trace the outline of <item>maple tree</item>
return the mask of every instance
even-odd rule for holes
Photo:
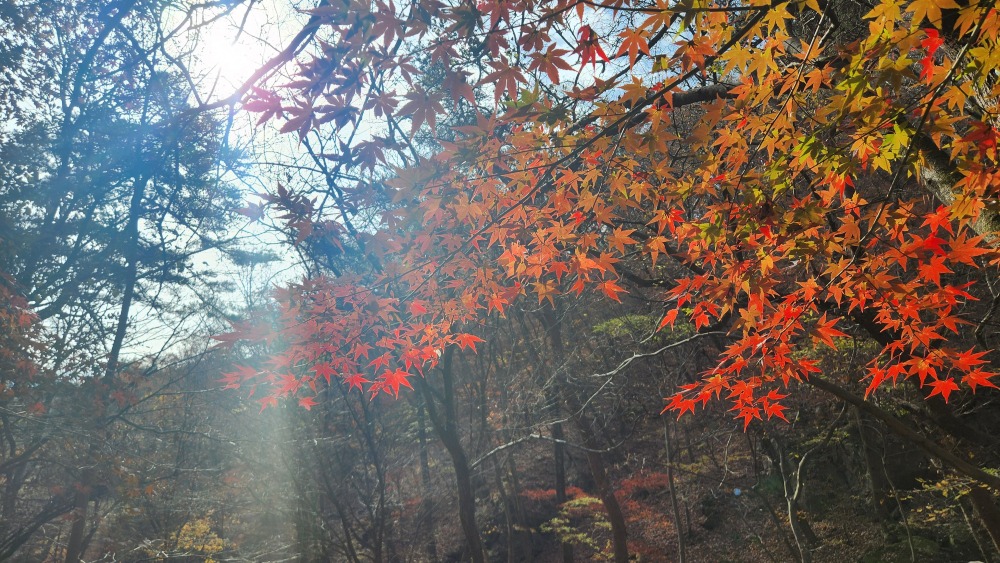
[[[318,265],[315,274],[278,292],[282,313],[276,326],[242,325],[219,340],[266,339],[283,345],[263,368],[239,368],[226,376],[227,386],[253,388],[264,407],[290,396],[306,403],[327,385],[342,384],[369,394],[398,396],[415,378],[430,374],[450,348],[474,350],[485,335],[477,329],[483,320],[525,305],[555,306],[558,300],[593,293],[612,301],[660,287],[662,331],[685,318],[700,332],[726,331],[728,340],[715,365],[667,397],[664,410],[682,415],[725,400],[745,429],[756,420],[785,419],[785,401],[800,382],[852,403],[966,476],[998,488],[996,476],[863,400],[893,384],[918,386],[938,427],[987,454],[996,443],[956,415],[950,404],[996,387],[992,282],[997,266],[997,84],[994,76],[1000,15],[990,2],[876,1],[863,13],[838,1],[513,1],[396,3],[349,1],[316,6],[286,59],[292,80],[261,78],[244,98],[244,109],[298,137],[324,169],[325,187],[280,186],[247,215],[258,218],[267,206],[280,212],[294,244],[336,249],[336,261]],[[879,344],[849,381],[826,379],[809,350],[844,346],[852,337]],[[864,397],[850,390],[860,380]]]

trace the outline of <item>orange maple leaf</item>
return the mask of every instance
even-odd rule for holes
[[[958,385],[955,383],[954,379],[949,377],[949,378],[942,380],[937,380],[933,381],[929,384],[932,388],[931,394],[929,392],[928,398],[938,395],[942,396],[945,402],[948,402],[951,393],[959,389]]]

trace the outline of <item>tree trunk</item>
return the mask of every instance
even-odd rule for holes
[[[969,495],[975,511],[986,529],[990,537],[996,552],[1000,554],[1000,512],[992,498],[992,495],[986,487],[978,485],[973,485]]]
[[[83,542],[90,498],[90,485],[78,486],[78,490],[74,494],[73,522],[67,544],[66,559],[66,563],[79,563],[83,554]],[[85,471],[82,481],[85,483],[89,483],[93,481],[92,471],[89,469]]]
[[[770,445],[774,455],[778,459],[786,503],[786,507],[789,524],[799,555],[800,563],[812,563],[811,552],[813,545],[805,524],[799,515],[799,508],[798,503],[801,497],[802,488],[801,473],[801,462],[798,469],[793,468],[784,447],[775,440],[769,439],[766,443]]]
[[[475,563],[485,563],[484,549],[476,522],[475,507],[475,497],[471,474],[465,452],[457,442],[452,440],[444,440],[446,448],[450,453],[455,474],[458,498],[460,523],[468,545],[470,559]]]
[[[443,387],[442,408],[440,412],[434,401],[434,393],[425,378],[413,378],[423,398],[433,427],[449,454],[455,473],[460,522],[469,552],[469,559],[475,563],[486,563],[485,551],[477,525],[475,512],[476,502],[470,466],[457,429],[457,417],[455,411],[452,370],[455,347],[449,347],[443,354],[438,372],[442,375]]]
[[[554,443],[553,447],[556,497],[557,504],[561,506],[568,500],[566,491],[565,450],[565,436],[562,423],[558,419],[560,414],[557,402],[553,399],[550,403],[550,413],[556,421],[551,428]],[[561,542],[561,555],[563,563],[574,563],[573,545],[568,542]]]
[[[106,386],[112,384],[117,374],[118,363],[128,326],[128,319],[135,293],[138,271],[139,232],[138,227],[147,180],[142,176],[135,178],[125,233],[128,238],[129,246],[126,253],[127,267],[127,277],[113,341],[105,371],[100,383]],[[85,469],[74,502],[74,519],[72,525],[65,558],[66,563],[78,563],[83,556],[87,509],[91,499],[91,494],[95,485],[96,474],[92,466]],[[94,463],[93,458],[97,450],[97,436],[92,436],[88,463]],[[104,432],[104,423],[99,423],[95,432]]]
[[[426,436],[426,425],[424,404],[421,400],[418,404],[417,414],[418,420],[418,437],[421,480],[424,492],[420,510],[421,520],[426,527],[426,540],[424,544],[425,553],[430,561],[434,562],[438,560],[435,536],[434,509],[432,497],[432,487]]]
[[[527,519],[523,502],[520,494],[522,490],[518,474],[518,466],[514,455],[507,453],[505,463],[496,462],[496,466],[500,475],[497,480],[503,481],[502,469],[506,467],[506,474],[510,484],[509,500],[513,511],[513,528],[510,533],[510,542],[514,545],[508,552],[508,560],[512,562],[530,563],[534,560],[532,528],[527,524]],[[503,435],[506,443],[513,442],[514,437],[510,430],[511,426],[508,415],[510,405],[507,386],[501,385],[499,390],[500,410],[503,421]]]
[[[542,319],[552,346],[556,362],[556,372],[552,378],[558,386],[558,391],[569,412],[574,413],[574,421],[581,435],[582,440],[587,449],[586,454],[588,465],[612,528],[612,537],[614,560],[618,563],[627,563],[629,559],[626,522],[620,506],[610,485],[599,442],[595,437],[574,389],[567,385],[560,372],[565,360],[560,324],[556,318],[552,309],[546,309]]]
[[[669,418],[664,416],[664,435],[665,461],[668,486],[678,545],[678,563],[686,563],[685,540],[681,523],[681,516],[679,508],[673,470],[673,461],[672,446],[670,436]]]
[[[817,376],[813,376],[803,381],[807,384],[832,394],[884,423],[886,427],[895,434],[937,459],[955,471],[963,475],[1000,491],[1000,478],[963,459],[958,455],[915,431],[894,416],[850,391],[828,380]]]
[[[587,458],[590,469],[612,528],[612,538],[614,561],[618,563],[629,563],[629,553],[627,543],[627,528],[624,516],[619,503],[609,482],[603,458],[600,452],[588,449]],[[584,439],[585,444],[589,441]]]
[[[545,397],[545,414],[553,421],[550,426],[553,442],[554,476],[554,484],[557,504],[561,505],[567,501],[567,494],[565,436],[559,398],[559,382],[553,375],[547,384],[543,386]],[[533,343],[534,337],[523,316],[518,314],[517,318],[525,335],[526,349],[535,365],[541,367],[546,365],[546,360],[542,358]],[[574,559],[572,543],[561,542],[561,559],[563,563],[573,563]],[[551,310],[545,310],[541,316],[543,329],[547,332],[551,320],[547,316],[552,314]]]
[[[877,439],[870,426],[871,422],[857,407],[851,407],[858,433],[869,485],[873,512],[879,523],[883,524],[889,520],[891,511],[888,503],[891,489],[888,482],[884,468],[882,455],[875,446]]]

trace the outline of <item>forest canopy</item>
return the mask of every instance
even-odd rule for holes
[[[686,318],[698,329],[723,329],[732,337],[716,368],[670,398],[667,409],[689,411],[726,391],[743,422],[782,414],[776,390],[817,370],[810,359],[794,354],[800,347],[835,346],[850,325],[882,346],[865,360],[866,396],[885,383],[913,379],[931,397],[995,386],[987,363],[989,292],[966,273],[995,266],[992,198],[992,30],[997,24],[991,5],[945,3],[879,4],[863,14],[855,3],[687,3],[656,5],[506,2],[451,6],[435,2],[408,6],[347,4],[314,8],[296,52],[292,82],[252,88],[242,107],[299,138],[327,168],[327,186],[279,186],[244,213],[259,217],[264,207],[282,212],[294,243],[314,248],[315,274],[282,297],[287,353],[261,374],[270,391],[263,401],[307,390],[334,374],[356,388],[395,394],[450,346],[474,347],[476,325],[485,316],[504,313],[518,299],[555,306],[555,299],[594,291],[617,302],[633,288],[662,287],[662,328]],[[254,373],[238,372],[232,384],[256,383]],[[298,370],[304,362],[315,366],[313,375]]]
[[[325,1],[308,6],[228,2],[183,5],[129,0],[57,3],[0,1],[0,100],[9,118],[0,135],[0,293],[2,425],[0,558],[43,554],[73,562],[109,556],[96,537],[151,557],[192,556],[267,559],[268,548],[306,560],[438,560],[437,537],[463,560],[554,558],[688,558],[693,524],[681,525],[682,484],[694,496],[718,492],[694,478],[720,468],[710,439],[691,445],[690,432],[736,431],[746,436],[745,483],[780,529],[759,544],[800,560],[842,560],[810,526],[803,492],[809,459],[842,444],[845,472],[864,482],[871,516],[891,546],[903,525],[910,561],[921,558],[897,485],[954,496],[932,510],[966,524],[950,555],[1000,551],[997,273],[1000,238],[997,56],[1000,14],[989,1],[503,0]],[[199,66],[198,49],[222,26],[271,53],[262,66],[224,94]],[[302,463],[270,470],[290,491],[290,517],[278,525],[259,514],[265,497],[249,474],[274,446]],[[451,480],[460,536],[435,535],[435,479]],[[652,505],[639,491],[654,481],[669,491],[669,533],[637,523]],[[286,429],[290,445],[256,444],[238,429],[251,414]],[[143,545],[109,535],[106,523],[131,514]],[[886,452],[916,456],[921,475],[892,476]],[[289,527],[296,541],[277,549],[261,537],[268,525]],[[634,463],[661,434],[655,478]],[[154,462],[154,442],[174,434],[175,462]],[[251,14],[275,8],[283,18],[272,38]],[[241,508],[228,507],[212,476],[240,489]],[[167,502],[195,490],[206,502],[187,512]],[[503,540],[485,533],[484,514],[504,521]],[[150,452],[139,462],[112,462],[123,448]],[[211,473],[181,480],[182,467],[214,467]],[[231,458],[214,457],[212,444],[234,443]],[[756,488],[770,475],[780,480],[781,493]],[[682,433],[687,440],[684,478],[678,458]],[[451,466],[434,473],[435,454]]]

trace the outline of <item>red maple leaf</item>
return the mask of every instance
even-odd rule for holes
[[[963,377],[962,381],[967,385],[975,392],[978,386],[997,388],[999,387],[989,380],[997,374],[991,372],[987,372],[982,370],[976,370],[969,373]]]
[[[693,414],[695,412],[696,402],[695,400],[686,398],[683,393],[677,393],[669,398],[667,404],[660,413],[662,414],[670,410],[674,410],[678,411],[678,420],[685,412],[689,411]]]
[[[273,407],[277,405],[278,401],[277,397],[271,396],[263,397],[257,401],[261,404],[261,408],[260,412],[262,412],[269,407]]]
[[[953,273],[950,269],[945,266],[945,258],[942,256],[934,256],[929,261],[918,266],[920,278],[926,281],[931,282],[940,287],[941,283],[940,276],[943,274]]]
[[[425,302],[418,300],[414,300],[409,304],[410,315],[417,316],[426,314],[428,310],[425,305]]]
[[[976,353],[973,349],[969,349],[968,351],[959,353],[952,360],[955,367],[965,372],[970,372],[975,366],[987,363],[987,361],[981,358],[989,352],[985,351]]]
[[[944,398],[945,402],[948,402],[951,393],[959,389],[958,385],[955,383],[954,379],[949,377],[948,379],[931,381],[930,386],[933,388],[931,392],[928,396],[928,398],[932,397],[936,395],[940,395]]]
[[[609,58],[603,50],[600,45],[596,34],[589,25],[585,25],[580,28],[579,33],[580,37],[578,47],[576,51],[581,55],[581,66],[585,66],[588,62],[592,62],[595,67],[599,56],[602,62],[608,62]]]
[[[744,406],[744,407],[739,408],[739,413],[735,417],[743,419],[745,432],[751,421],[755,418],[759,420],[762,420],[761,412],[759,408],[753,407],[748,407]]]
[[[444,94],[438,93],[430,93],[419,86],[414,86],[412,91],[408,92],[403,96],[409,101],[398,110],[397,115],[411,117],[411,137],[418,130],[423,123],[427,122],[433,131],[436,124],[436,115],[445,111],[441,103]]]
[[[397,369],[392,371],[388,371],[384,373],[379,378],[372,390],[373,398],[379,390],[391,394],[396,398],[398,398],[400,385],[408,388],[413,389],[412,385],[408,381],[410,374],[402,369]]]
[[[482,342],[486,342],[481,338],[472,334],[462,333],[455,336],[456,342],[461,349],[465,349],[468,348],[475,351],[475,344]]]
[[[323,377],[328,385],[330,382],[331,378],[335,373],[333,366],[329,363],[324,362],[315,365],[312,369],[315,373],[316,377]]]
[[[367,366],[372,367],[376,370],[380,368],[387,368],[390,360],[388,354],[384,354],[371,361]]]
[[[926,55],[919,62],[921,69],[920,78],[922,81],[926,79],[930,82],[933,76],[933,72],[934,62],[933,57],[938,48],[944,44],[944,39],[939,36],[939,32],[935,29],[929,28],[924,30],[927,37],[920,42],[921,46],[926,49]]]
[[[925,215],[925,220],[921,226],[929,226],[932,234],[937,232],[940,227],[946,230],[950,233],[953,233],[951,222],[950,209],[942,204],[933,212]]]
[[[769,420],[773,417],[777,417],[780,418],[786,422],[789,422],[783,411],[786,410],[786,407],[776,402],[771,402],[765,399],[761,401],[762,407]]]
[[[364,374],[356,373],[349,375],[343,377],[344,382],[349,385],[349,391],[356,387],[359,391],[363,392],[363,385],[371,382],[367,379],[362,375]]]
[[[980,236],[968,237],[963,234],[960,234],[949,242],[950,250],[948,254],[948,259],[976,267],[977,265],[974,259],[978,256],[991,252],[987,249],[978,246],[982,239]]]
[[[627,291],[618,285],[612,280],[608,280],[599,284],[599,288],[610,298],[617,302],[621,302],[619,295],[622,293],[627,293]]]
[[[658,326],[657,330],[660,330],[667,326],[673,327],[675,323],[678,313],[678,309],[672,309],[665,314],[663,318],[660,322]]]
[[[814,338],[822,342],[831,348],[837,349],[833,337],[847,337],[848,335],[834,328],[837,320],[835,319],[826,322],[826,314],[824,313],[819,320],[812,331]]]

